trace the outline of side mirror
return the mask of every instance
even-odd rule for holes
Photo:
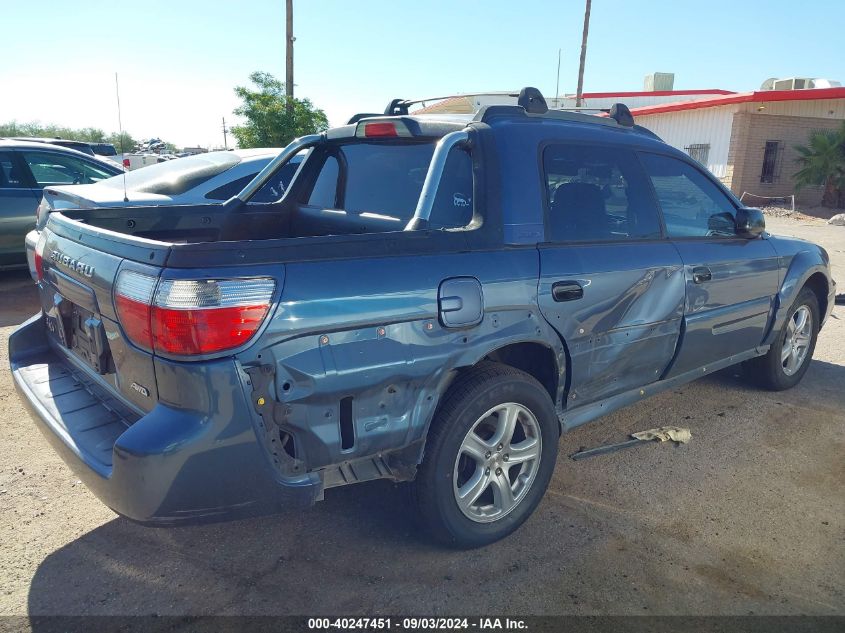
[[[765,218],[763,213],[760,209],[752,208],[739,208],[736,214],[736,229],[737,235],[751,239],[760,236],[765,230]]]

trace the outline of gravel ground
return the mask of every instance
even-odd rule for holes
[[[522,529],[501,543],[473,552],[442,551],[419,537],[402,488],[382,481],[329,491],[324,502],[306,512],[208,526],[161,529],[142,528],[114,515],[85,489],[40,436],[12,389],[5,341],[14,326],[34,310],[34,293],[25,274],[0,275],[0,541],[0,615],[81,614],[487,614],[845,614],[845,459],[845,307],[838,307],[821,335],[809,373],[798,387],[785,393],[760,392],[746,385],[738,371],[728,370],[637,404],[562,437],[557,470],[543,503]],[[693,440],[686,446],[652,444],[576,463],[565,457],[582,447],[623,440],[628,433],[665,424],[690,427]],[[771,218],[772,231],[822,239],[836,262],[838,278],[845,284],[845,230],[787,218]]]

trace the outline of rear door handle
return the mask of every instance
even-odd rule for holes
[[[552,297],[555,302],[562,302],[580,299],[583,297],[583,288],[580,283],[573,281],[560,281],[552,284]]]
[[[711,271],[708,267],[704,266],[694,267],[692,273],[694,283],[699,284],[712,280],[712,276]]]

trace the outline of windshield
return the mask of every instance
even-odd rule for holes
[[[232,152],[215,152],[213,153],[191,156],[152,165],[125,173],[126,188],[129,190],[162,195],[180,195],[241,163],[241,158]],[[124,176],[120,175],[102,182],[109,186],[123,188]]]

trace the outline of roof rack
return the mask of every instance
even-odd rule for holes
[[[633,128],[639,131],[643,129],[635,124],[633,115],[625,104],[617,103],[610,108],[596,108],[582,107],[549,109],[545,99],[539,89],[531,87],[526,87],[518,91],[500,91],[467,93],[417,99],[409,99],[395,98],[390,101],[382,114],[368,113],[359,113],[354,115],[349,119],[348,124],[355,123],[364,118],[376,116],[408,116],[410,106],[431,101],[440,101],[453,98],[487,96],[500,96],[516,98],[517,103],[516,107],[521,108],[526,114],[541,115],[571,112],[575,113],[598,112],[603,112],[619,126],[629,128]],[[515,107],[503,105],[492,105],[484,109],[492,108]]]

